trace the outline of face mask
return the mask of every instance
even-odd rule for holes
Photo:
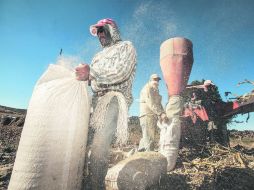
[[[105,47],[110,45],[112,41],[112,40],[111,36],[109,32],[106,28],[105,26],[103,27],[98,28],[97,33],[97,35],[102,46]]]

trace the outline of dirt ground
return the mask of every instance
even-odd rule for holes
[[[160,182],[161,183],[149,188],[152,189],[205,189],[209,190],[216,189],[253,189],[254,185],[254,131],[238,131],[232,130],[230,133],[230,147],[226,147],[216,144],[206,144],[198,146],[183,146],[180,150],[175,170],[162,177]],[[0,106],[0,190],[7,189],[20,137],[25,119],[26,110],[13,109]],[[131,117],[129,123],[129,128],[130,136],[128,145],[120,149],[112,147],[111,154],[109,161],[111,166],[125,158],[130,150],[137,148],[141,135],[141,130],[137,118]],[[158,133],[156,138],[159,139]]]

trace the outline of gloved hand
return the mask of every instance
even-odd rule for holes
[[[88,64],[79,64],[75,69],[76,79],[79,80],[86,81],[90,78],[89,77],[90,68]]]
[[[161,123],[165,122],[166,124],[168,121],[167,115],[164,113],[162,113],[159,117],[159,122]]]

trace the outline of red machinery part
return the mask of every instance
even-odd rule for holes
[[[168,91],[169,96],[174,95],[180,95],[185,88],[187,84],[189,78],[193,63],[193,53],[192,48],[193,46],[191,41],[185,38],[177,37],[166,40],[162,43],[160,47],[160,64],[162,71],[164,79],[167,85]]]
[[[185,108],[183,112],[183,117],[188,118],[186,117],[190,117],[191,118],[193,123],[194,123],[194,125],[199,117],[202,121],[208,121],[209,119],[209,118],[205,109],[202,105],[200,108],[191,109],[189,108]]]

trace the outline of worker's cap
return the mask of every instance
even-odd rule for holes
[[[109,18],[105,18],[105,19],[100,20],[96,23],[98,24],[91,25],[90,28],[90,32],[93,36],[97,36],[97,32],[98,28],[102,27],[107,24],[109,24],[113,27],[117,27],[117,26],[114,20]]]
[[[150,76],[150,80],[155,79],[161,80],[161,78],[157,75],[159,74],[153,74]]]
[[[205,80],[204,83],[205,86],[214,85],[216,85],[210,80]]]

